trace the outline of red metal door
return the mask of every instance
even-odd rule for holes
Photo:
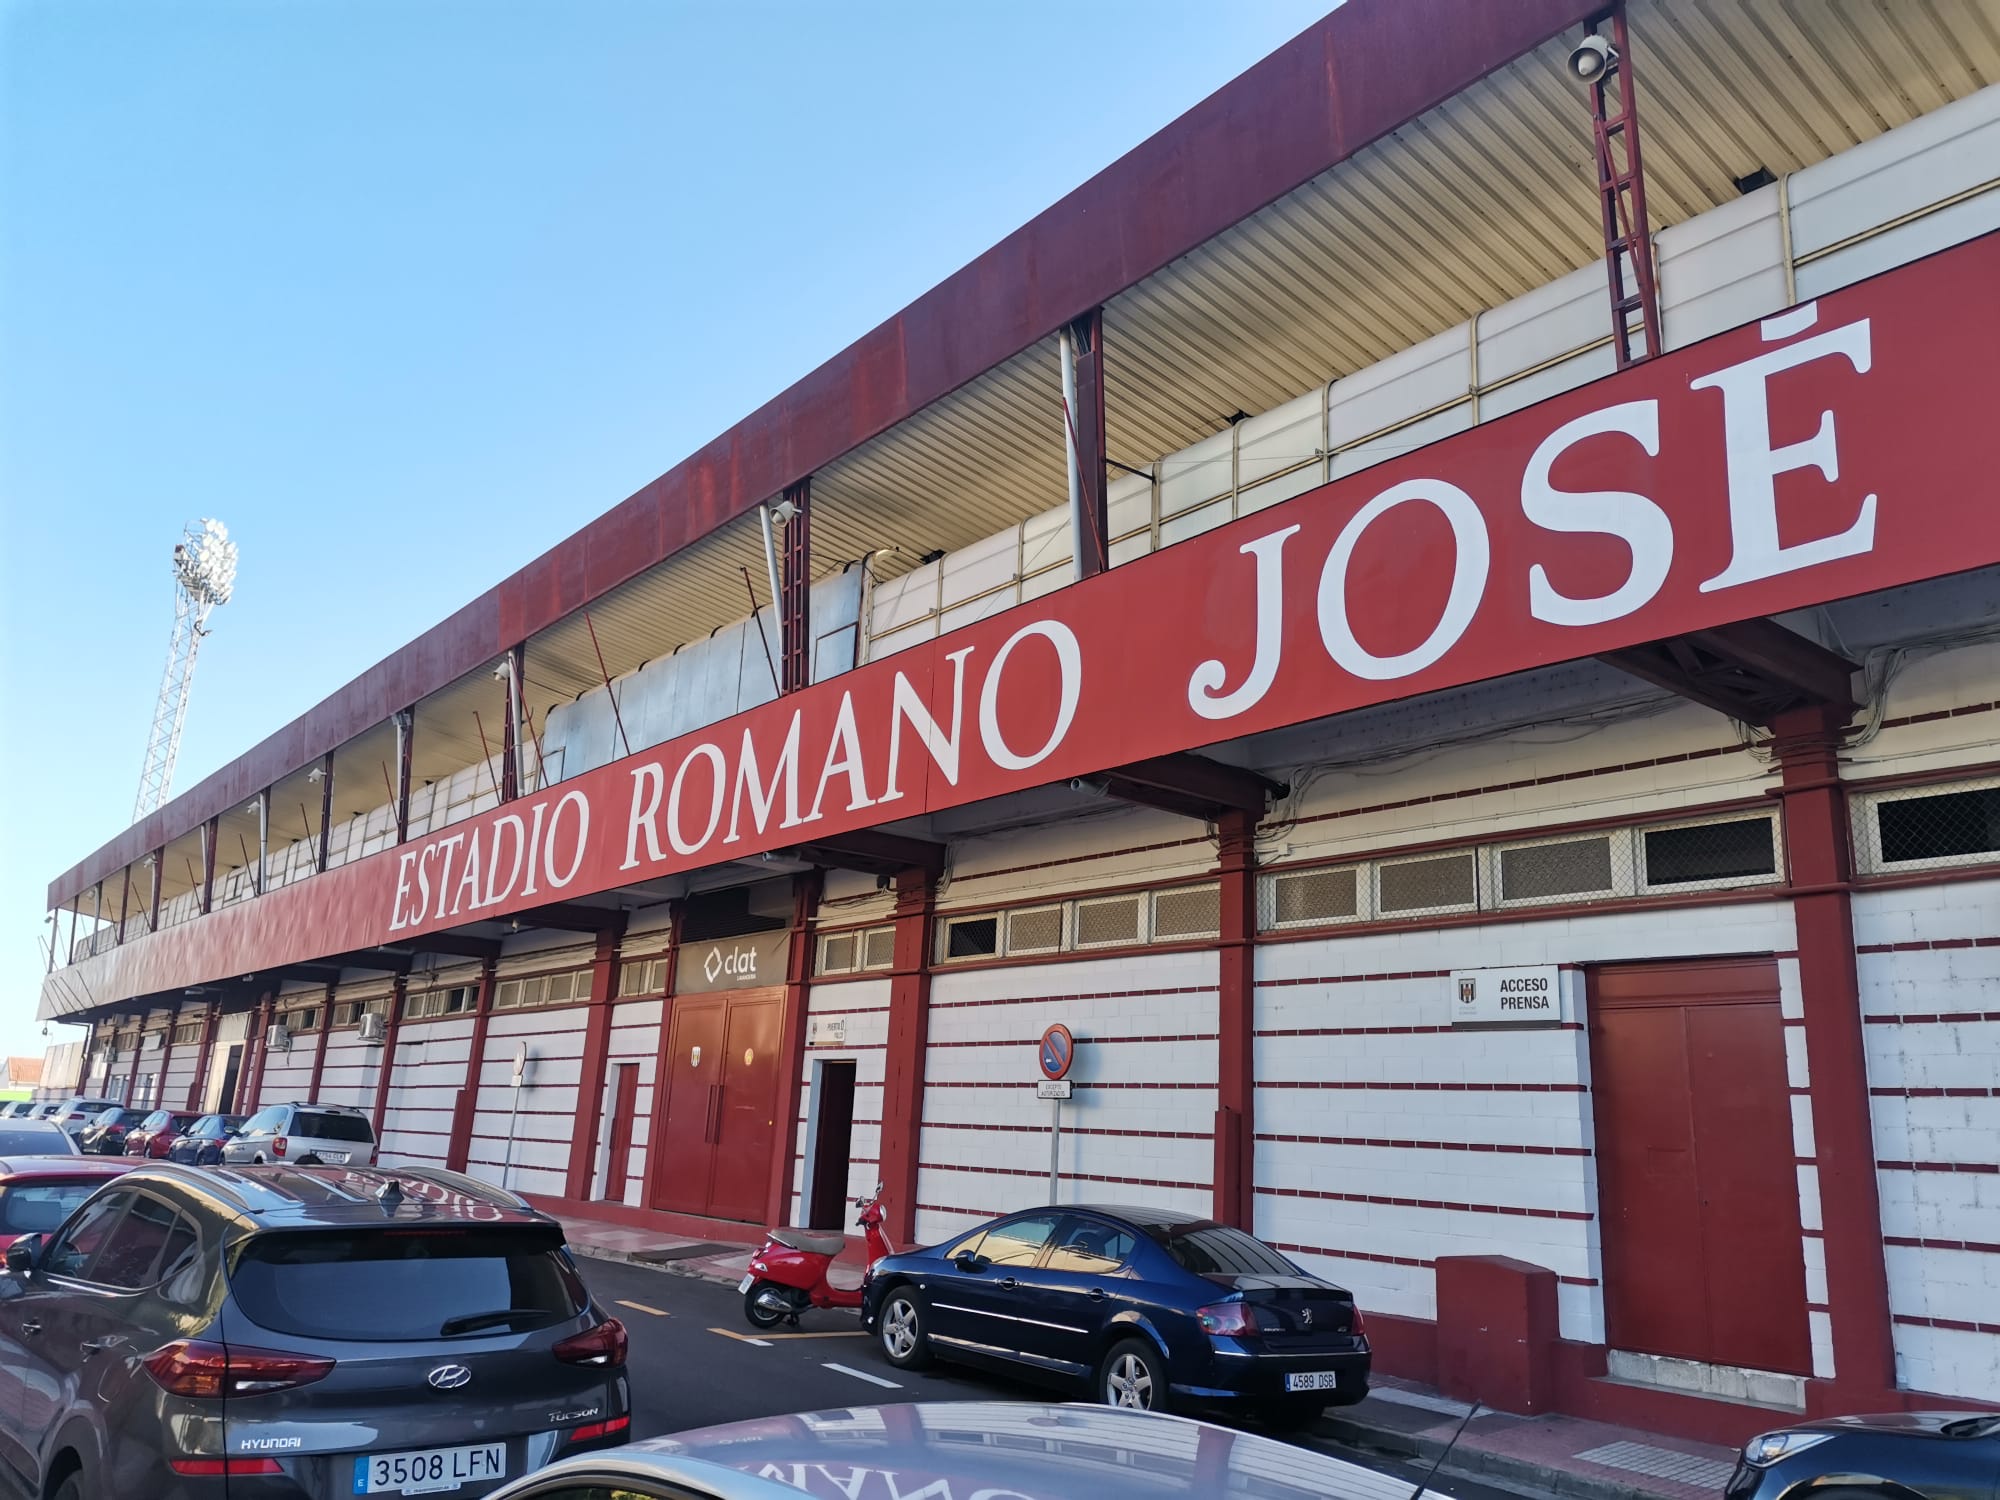
[[[605,1183],[602,1196],[605,1201],[624,1202],[629,1173],[634,1117],[636,1113],[639,1069],[637,1064],[628,1063],[616,1065],[616,1079],[612,1093],[613,1109]]]
[[[779,1074],[779,1046],[783,1001],[781,995],[730,997],[714,1170],[707,1211],[713,1217],[760,1222],[765,1210],[771,1174]]]
[[[665,1108],[655,1113],[657,1128],[648,1151],[653,1158],[654,1208],[698,1215],[708,1212],[708,1193],[714,1157],[715,1120],[722,1090],[726,1003],[721,996],[674,1000],[666,1060]]]
[[[1811,1360],[1797,1183],[1776,966],[1769,958],[1606,967],[1591,974],[1590,1037],[1608,1340],[1615,1348],[1756,1369],[1809,1374]]]

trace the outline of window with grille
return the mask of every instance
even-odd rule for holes
[[[198,1020],[177,1025],[172,1031],[172,1041],[175,1046],[198,1044],[201,1038],[203,1023]]]
[[[664,994],[667,981],[667,961],[664,956],[628,960],[620,965],[618,992],[621,998],[626,997]]]
[[[818,972],[822,974],[841,974],[853,972],[859,967],[860,935],[854,931],[829,935],[821,939]]]
[[[322,1014],[321,1008],[317,1006],[295,1009],[281,1015],[281,1022],[288,1031],[294,1034],[315,1032],[320,1029]]]
[[[458,986],[430,990],[412,994],[406,998],[404,1016],[406,1020],[430,1019],[470,1012],[476,1005],[476,988],[472,986]]]
[[[1360,869],[1353,866],[1276,873],[1265,882],[1268,895],[1267,926],[1288,927],[1351,920],[1359,916]]]
[[[1557,898],[1615,894],[1619,888],[1617,865],[1627,842],[1624,836],[1607,833],[1572,839],[1504,847],[1497,851],[1499,898],[1504,902],[1553,900]]]
[[[1140,941],[1142,934],[1143,902],[1137,894],[1122,897],[1077,902],[1075,908],[1076,933],[1075,946],[1079,948],[1132,945]]]
[[[1384,915],[1450,911],[1473,907],[1477,900],[1477,862],[1473,850],[1398,862],[1385,862],[1377,866],[1377,909]]]
[[[496,988],[494,1004],[496,1009],[517,1009],[562,1004],[589,998],[591,969],[583,968],[549,974],[529,976],[502,981]]]
[[[1219,886],[1206,885],[1162,891],[1154,894],[1152,931],[1155,939],[1161,941],[1181,941],[1214,937],[1219,934],[1220,920]]]
[[[943,945],[945,958],[952,959],[996,956],[999,949],[999,917],[991,915],[947,920],[944,926]]]
[[[1674,888],[1775,878],[1777,867],[1774,819],[1766,816],[1640,829],[1645,885],[1649,888]]]
[[[1928,786],[1863,795],[1853,823],[1860,866],[1865,870],[1879,872],[1951,866],[2000,860],[2000,780]]]
[[[894,927],[883,926],[868,930],[863,936],[862,951],[862,966],[866,969],[886,969],[894,964]]]
[[[385,997],[366,1001],[352,1000],[337,1002],[332,1011],[332,1026],[337,1027],[349,1027],[357,1025],[361,1016],[370,1013],[386,1015],[389,1001]]]
[[[1063,932],[1063,909],[1058,905],[1010,911],[1007,915],[1006,951],[1010,955],[1027,955],[1059,952],[1062,946]]]

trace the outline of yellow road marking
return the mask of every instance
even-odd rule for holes
[[[727,1329],[716,1327],[711,1327],[706,1331],[734,1340],[761,1347],[769,1347],[769,1340],[748,1336]]]
[[[764,1338],[771,1340],[829,1339],[835,1338],[868,1337],[866,1330],[849,1330],[847,1331],[805,1331],[767,1334]]]
[[[636,1311],[655,1316],[663,1317],[670,1316],[667,1311],[641,1303],[633,1301],[618,1299],[616,1305]]]

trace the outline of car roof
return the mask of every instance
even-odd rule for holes
[[[380,1168],[279,1165],[255,1165],[194,1168],[166,1162],[151,1162],[135,1168],[129,1179],[139,1186],[152,1181],[209,1199],[260,1226],[271,1228],[332,1228],[415,1224],[476,1224],[482,1227],[552,1227],[557,1223],[518,1195],[467,1175],[427,1167],[403,1166]]]
[[[43,1176],[98,1177],[108,1178],[118,1176],[130,1170],[136,1159],[66,1155],[39,1156],[10,1155],[0,1158],[0,1180]]]
[[[1145,1230],[1186,1230],[1215,1223],[1208,1217],[1147,1205],[1083,1204],[1062,1205],[1067,1211],[1090,1213],[1127,1222]]]
[[[860,1464],[886,1471],[900,1493],[1055,1495],[1089,1492],[1096,1500],[1153,1500],[1250,1492],[1271,1500],[1372,1500],[1408,1485],[1364,1465],[1264,1437],[1175,1416],[1086,1405],[970,1401],[804,1413],[707,1428],[559,1462],[538,1474],[543,1481],[586,1472],[615,1489],[621,1480],[664,1482],[734,1500],[799,1500],[800,1490],[778,1477],[805,1474],[807,1494],[831,1496],[850,1493],[836,1483],[813,1483]]]

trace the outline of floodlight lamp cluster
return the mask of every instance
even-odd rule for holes
[[[226,604],[232,593],[238,558],[238,547],[230,540],[225,524],[213,519],[205,519],[190,527],[174,549],[174,569],[177,582],[198,602],[214,605]]]

